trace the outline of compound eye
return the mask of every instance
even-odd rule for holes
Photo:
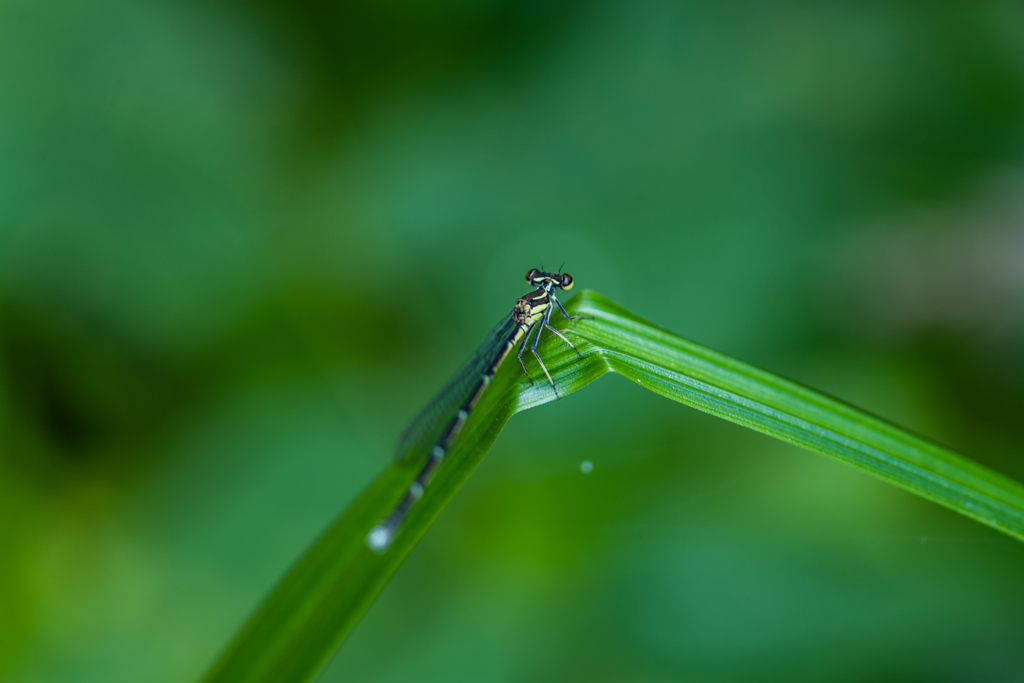
[[[540,273],[539,269],[530,269],[526,275],[526,279],[528,283],[532,284],[535,279],[539,277]]]
[[[573,279],[570,275],[566,273],[561,276],[561,280],[560,285],[563,290],[570,290],[573,286]]]

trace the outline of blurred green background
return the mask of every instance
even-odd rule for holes
[[[656,324],[736,357],[821,389],[942,442],[1021,481],[1024,477],[1024,5],[1009,1],[902,3],[539,2],[490,0],[234,1],[10,0],[0,3],[0,679],[30,682],[194,681],[295,558],[388,462],[399,430],[523,291],[527,269],[563,263],[580,287],[593,288]],[[1024,546],[850,468],[668,402],[612,376],[565,400],[513,418],[490,454],[321,676],[322,681],[1024,681]]]

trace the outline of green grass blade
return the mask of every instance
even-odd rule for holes
[[[543,354],[562,395],[576,391],[611,370],[659,394],[764,433],[841,460],[1024,541],[1024,487],[945,448],[823,394],[732,359],[653,326],[597,294],[584,291],[568,304],[569,312],[593,317],[571,324],[569,334],[584,356],[582,362],[557,339],[546,338]],[[205,679],[209,683],[295,683],[310,680],[351,630],[414,546],[485,454],[511,414],[555,399],[547,384],[528,385],[516,363],[506,363],[474,411],[445,462],[410,515],[390,551],[377,556],[365,546],[365,533],[388,513],[417,472],[414,466],[391,465],[345,512],[294,567],[232,643]]]

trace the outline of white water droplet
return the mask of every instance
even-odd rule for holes
[[[379,553],[383,553],[390,545],[393,539],[392,533],[385,525],[377,525],[369,532],[366,538],[367,544],[372,551]]]
[[[591,461],[585,459],[580,465],[580,471],[585,474],[588,474],[593,471],[593,465]]]

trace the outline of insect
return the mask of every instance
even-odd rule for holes
[[[517,357],[528,379],[533,382],[523,360],[524,351],[529,347],[559,399],[558,391],[537,350],[542,330],[547,329],[560,338],[582,358],[578,349],[562,334],[549,324],[556,305],[568,322],[585,316],[570,316],[555,295],[556,290],[569,291],[573,286],[573,278],[567,273],[551,273],[532,268],[526,275],[527,282],[537,289],[516,300],[510,316],[496,326],[473,355],[456,373],[404,432],[399,444],[399,454],[420,453],[428,449],[429,456],[416,478],[409,486],[402,499],[385,519],[371,529],[366,538],[369,547],[380,554],[386,551],[411,508],[422,495],[434,472],[441,463],[476,405],[504,361],[518,344]],[[458,408],[450,419],[438,426],[439,419],[457,404]]]

